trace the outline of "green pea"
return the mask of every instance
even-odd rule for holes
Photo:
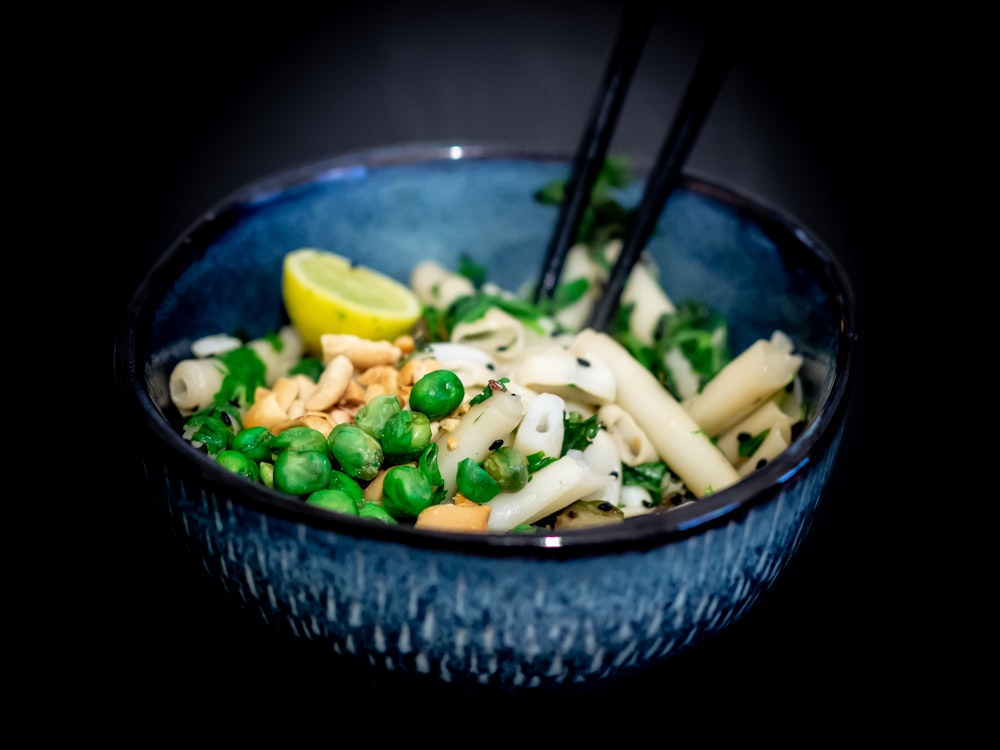
[[[398,521],[381,505],[375,502],[369,501],[364,501],[358,506],[359,516],[362,518],[377,520],[389,524],[398,524]]]
[[[216,455],[220,452],[229,448],[234,435],[232,428],[219,415],[211,410],[204,410],[191,416],[185,422],[185,436],[192,442],[202,443],[210,455]]]
[[[256,483],[259,477],[259,469],[257,464],[254,460],[238,450],[229,450],[221,450],[216,457],[216,461],[225,468],[233,473],[244,477]]]
[[[242,430],[236,434],[232,442],[232,449],[242,453],[255,461],[267,460],[271,458],[270,442],[274,437],[265,426],[255,426]]]
[[[323,489],[311,493],[306,499],[306,503],[330,511],[355,516],[359,515],[357,501],[346,493],[336,489]]]
[[[437,459],[438,455],[438,445],[434,442],[430,442],[421,453],[418,460],[418,466],[428,479],[432,486],[443,486],[444,482],[439,467]]]
[[[399,412],[393,416],[386,422],[381,441],[382,448],[385,456],[395,463],[400,463],[416,459],[431,441],[432,435],[429,418],[426,414],[407,409]]]
[[[383,483],[382,496],[382,505],[395,519],[413,519],[423,510],[433,503],[433,488],[421,470],[415,466],[406,464],[393,467],[386,472]]]
[[[274,488],[293,495],[307,495],[328,486],[332,466],[326,452],[313,450],[286,450],[278,455],[274,465]]]
[[[287,450],[303,452],[304,451],[327,451],[327,438],[319,430],[303,425],[298,425],[289,428],[274,436],[270,442],[271,453],[275,455]]]
[[[468,457],[460,461],[457,469],[456,480],[457,488],[465,497],[474,502],[482,504],[494,498],[500,491],[500,485],[478,464]]]
[[[376,439],[381,441],[386,423],[395,415],[399,413],[402,408],[398,399],[395,395],[383,394],[373,398],[358,410],[354,418],[354,424]]]
[[[378,472],[384,459],[383,451],[377,440],[360,428],[350,423],[341,423],[331,430],[328,437],[329,452],[347,476],[367,481],[374,478]]]
[[[415,383],[409,395],[409,405],[412,410],[426,414],[431,421],[444,417],[451,413],[462,403],[465,393],[463,384],[457,375],[452,371],[442,369],[433,371],[425,375]]]
[[[330,475],[330,479],[328,483],[328,489],[342,491],[350,497],[359,502],[364,499],[364,493],[360,484],[342,471],[333,468]]]
[[[526,486],[529,478],[528,463],[521,451],[511,446],[503,446],[488,455],[483,463],[483,469],[496,481],[503,492],[515,492]]]

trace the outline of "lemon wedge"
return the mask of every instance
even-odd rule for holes
[[[407,286],[373,269],[352,263],[349,259],[328,251],[314,248],[301,248],[287,253],[283,261],[282,291],[285,307],[291,324],[298,330],[308,351],[315,355],[321,354],[320,336],[329,333],[347,333],[371,340],[391,340],[409,331],[420,317],[422,309],[419,300]]]

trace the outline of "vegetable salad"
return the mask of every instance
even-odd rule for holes
[[[409,332],[390,340],[370,340],[347,332],[320,335],[321,352],[309,350],[293,325],[253,342],[222,334],[194,342],[192,357],[177,364],[170,379],[171,397],[184,418],[183,436],[229,471],[325,510],[380,522],[455,532],[540,533],[613,523],[697,501],[760,468],[789,445],[805,420],[793,343],[778,330],[735,356],[729,351],[726,321],[700,301],[673,302],[664,291],[654,262],[644,255],[626,285],[617,317],[605,333],[582,327],[620,248],[628,213],[613,197],[613,189],[628,184],[627,166],[621,159],[608,159],[553,297],[532,303],[532,289],[506,290],[491,284],[482,269],[466,258],[453,270],[425,260],[413,268],[409,286],[421,303],[422,316]],[[562,200],[564,181],[539,187],[535,200],[555,206]]]

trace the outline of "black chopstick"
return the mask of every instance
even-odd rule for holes
[[[704,121],[734,59],[734,43],[731,34],[720,31],[709,35],[687,90],[647,181],[640,204],[631,215],[622,248],[608,279],[589,316],[587,326],[596,330],[604,330],[617,307],[628,276],[646,246],[670,194],[680,181],[683,166],[696,140]]]
[[[592,112],[572,164],[555,230],[548,247],[540,280],[534,291],[535,303],[551,296],[558,282],[567,253],[575,241],[584,212],[589,204],[593,187],[602,166],[630,82],[656,12],[646,0],[636,0],[626,3],[619,25],[616,38]]]

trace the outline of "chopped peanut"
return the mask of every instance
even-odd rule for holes
[[[417,517],[415,523],[415,528],[448,531],[471,532],[485,532],[489,530],[487,524],[491,510],[490,506],[474,504],[470,501],[462,504],[444,504],[432,505],[421,512]]]
[[[338,403],[342,405],[362,405],[366,403],[365,398],[365,388],[355,379],[351,379],[343,395]]]
[[[378,365],[367,369],[360,373],[357,378],[358,382],[362,385],[368,386],[376,383],[381,384],[387,392],[394,392],[398,389],[399,377],[399,372],[393,365]]]
[[[263,426],[273,433],[275,426],[288,420],[287,413],[281,406],[275,394],[269,391],[259,392],[264,389],[258,389],[254,403],[244,416],[243,423],[245,428],[257,426]]]
[[[365,390],[365,401],[366,403],[371,401],[378,396],[387,394],[388,392],[383,384],[378,383],[374,383]]]
[[[282,409],[287,412],[292,402],[300,396],[300,385],[293,377],[282,376],[277,379],[271,387],[271,391],[274,395]]]
[[[373,501],[381,503],[383,490],[384,479],[388,469],[381,469],[370,481],[365,487],[363,491],[363,495],[366,500]]]
[[[412,336],[408,334],[405,334],[398,337],[394,340],[393,344],[403,352],[403,354],[408,354],[414,351],[416,346],[415,341]]]
[[[346,390],[350,381],[354,374],[354,366],[345,355],[337,355],[328,362],[319,378],[316,389],[304,403],[307,410],[328,410],[338,402]]]
[[[365,370],[376,365],[395,365],[402,357],[402,350],[389,341],[374,341],[358,337],[351,334],[325,334],[320,337],[323,355],[323,362],[326,363],[338,355],[345,355],[358,370]]]
[[[290,419],[294,420],[299,418],[306,413],[306,408],[305,401],[301,399],[297,399],[291,403],[286,410],[286,416]]]

